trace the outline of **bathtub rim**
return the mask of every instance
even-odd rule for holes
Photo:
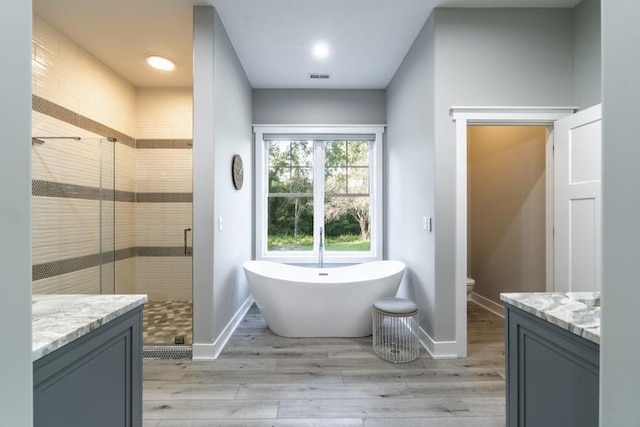
[[[308,267],[304,265],[294,265],[266,260],[249,260],[242,263],[244,270],[265,278],[303,285],[306,284],[344,284],[365,282],[365,281],[387,277],[400,273],[404,274],[406,270],[406,263],[396,260],[379,260],[343,266],[327,267],[320,268],[316,267]],[[396,268],[389,268],[381,274],[373,274],[369,268],[373,264],[385,264],[388,266],[392,265]],[[272,274],[277,271],[274,269],[260,269],[251,268],[252,265],[260,265],[283,268],[291,272],[291,275],[281,274]],[[347,280],[338,280],[346,277],[340,274],[349,270],[352,275],[354,269],[357,273],[359,269],[364,273],[355,278],[351,277]],[[320,272],[325,272],[329,275],[321,275]],[[293,276],[296,273],[305,273],[301,275]],[[330,280],[334,278],[335,276],[336,280]]]

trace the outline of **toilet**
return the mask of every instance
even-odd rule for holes
[[[467,277],[467,296],[469,296],[473,290],[475,285],[475,280],[471,278]]]

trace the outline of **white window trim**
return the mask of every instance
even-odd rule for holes
[[[314,239],[314,248],[312,252],[288,252],[284,255],[267,252],[266,238],[267,222],[267,200],[265,196],[268,192],[266,174],[268,158],[263,139],[263,134],[375,134],[375,139],[372,149],[372,163],[373,167],[370,175],[371,197],[370,201],[372,208],[370,223],[371,241],[371,251],[366,254],[360,254],[353,252],[337,252],[325,251],[323,257],[325,265],[334,264],[353,264],[383,259],[383,136],[385,129],[385,125],[352,125],[346,126],[332,125],[328,126],[316,125],[254,125],[255,157],[255,251],[256,259],[296,264],[318,264],[318,239]],[[318,168],[314,164],[314,173],[323,174],[323,168]],[[314,197],[323,196],[314,192]],[[322,209],[322,206],[317,206],[313,209]],[[324,180],[323,176],[314,178]]]

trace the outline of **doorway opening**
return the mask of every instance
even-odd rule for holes
[[[455,344],[457,357],[467,357],[467,283],[468,241],[467,230],[468,222],[467,155],[468,125],[540,125],[548,128],[546,148],[546,184],[547,190],[552,185],[553,179],[552,173],[554,168],[548,163],[552,156],[553,138],[552,125],[556,120],[574,113],[577,109],[573,107],[558,107],[554,108],[540,107],[453,107],[450,112],[455,123],[456,145],[456,171],[455,248],[455,291],[456,337]],[[546,242],[547,249],[545,258],[546,266],[546,285],[550,286],[552,282],[552,248],[549,248],[552,232],[551,221],[547,221],[544,232],[547,237]],[[552,203],[547,197],[545,210],[547,215],[554,211]]]
[[[503,310],[500,300],[500,292],[544,292],[546,288],[546,251],[547,193],[546,148],[549,130],[547,126],[481,125],[469,125],[467,132],[467,272],[473,286],[468,286],[468,299],[503,317]]]

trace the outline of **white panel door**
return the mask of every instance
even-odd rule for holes
[[[555,122],[554,129],[554,290],[559,292],[574,291],[599,291],[601,287],[601,126],[601,106],[597,105]]]

